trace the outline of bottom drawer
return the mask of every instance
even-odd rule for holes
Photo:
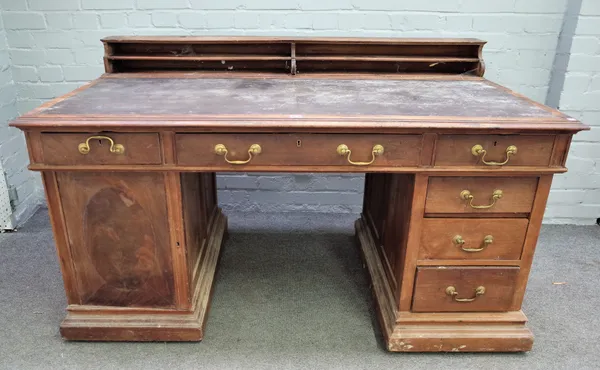
[[[516,280],[519,272],[519,267],[445,267],[419,267],[417,271],[412,310],[414,312],[459,312],[482,311],[510,311],[515,291]]]

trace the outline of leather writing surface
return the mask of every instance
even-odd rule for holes
[[[484,81],[462,80],[390,80],[311,79],[212,78],[125,78],[121,79],[101,79],[94,85],[44,110],[42,114],[76,115],[80,114],[93,115],[226,115],[237,114],[358,116],[362,115],[401,116],[513,117],[552,117],[552,113]]]

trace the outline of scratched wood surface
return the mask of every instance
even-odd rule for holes
[[[173,38],[133,37],[105,39],[106,75],[25,115],[11,124],[25,130],[33,170],[42,170],[70,312],[60,328],[64,338],[78,340],[202,340],[220,247],[228,225],[217,206],[215,171],[370,172],[366,177],[364,208],[355,229],[377,302],[375,307],[389,351],[530,351],[533,337],[520,310],[553,173],[563,172],[572,134],[587,128],[580,123],[482,78],[485,69],[481,54],[481,40],[446,40],[223,38]],[[229,160],[246,160],[250,144],[259,143],[264,151],[246,165],[230,165],[213,150],[217,143],[227,145]],[[370,161],[374,144],[384,145],[386,151],[368,166],[355,166],[334,150],[343,142],[350,147],[353,161]],[[495,239],[484,251],[466,254],[453,240],[459,234],[467,247],[479,247],[488,234]],[[508,161],[506,165],[491,165],[471,152],[476,143],[486,149],[486,161]],[[82,156],[77,146],[99,133],[107,138],[90,140],[90,153]],[[471,191],[474,206],[490,206],[486,209],[472,208],[460,195],[463,190]],[[111,153],[109,139],[126,147],[124,154]],[[493,190],[503,190],[503,197],[492,204]],[[518,152],[506,158],[506,147],[518,146]],[[485,294],[473,297],[476,287],[485,286]],[[445,293],[449,285],[456,287],[457,297]]]
[[[184,114],[211,115],[228,114],[336,115],[341,116],[370,115],[488,117],[552,117],[552,113],[524,99],[515,96],[500,88],[482,81],[398,80],[359,80],[337,79],[326,80],[294,78],[288,79],[186,78],[127,78],[123,79],[102,79],[92,86],[45,109],[42,113],[52,115],[180,115]]]
[[[166,196],[161,174],[122,174],[115,176],[97,173],[64,173],[57,174],[61,197],[70,201],[62,203],[65,221],[70,238],[70,250],[78,276],[80,298],[83,304],[125,307],[171,307],[173,303],[173,274],[168,239],[168,229],[163,226],[168,222],[165,200]]]

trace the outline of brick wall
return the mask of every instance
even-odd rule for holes
[[[17,96],[16,107],[21,114],[49,99],[67,92],[102,73],[102,49],[99,38],[109,35],[268,35],[422,37],[477,37],[490,41],[483,51],[487,67],[486,77],[500,83],[541,102],[546,101],[559,37],[568,0],[447,0],[425,1],[403,0],[326,0],[262,0],[252,1],[230,0],[75,0],[48,1],[44,0],[0,0],[5,25]],[[314,211],[359,212],[362,200],[362,176],[318,175],[224,174],[219,177],[221,203],[229,210],[251,211]],[[589,186],[581,176],[568,174],[564,180],[563,190]],[[553,218],[565,222],[581,222],[575,217],[562,218],[555,213]],[[588,224],[600,215],[581,221]]]
[[[24,138],[19,130],[8,127],[7,122],[17,116],[16,101],[16,89],[12,76],[9,51],[4,24],[0,18],[0,176],[6,176],[7,184],[17,190],[18,198],[11,201],[14,207],[14,218],[18,222],[28,218],[42,201],[40,194],[39,175],[29,172],[26,168],[28,161]]]
[[[549,223],[579,223],[584,224],[593,222],[600,217],[600,0],[583,0],[574,32],[565,71],[563,88],[560,95],[559,106],[561,110],[591,126],[591,130],[579,134],[574,137],[567,164],[570,172],[565,176],[556,176],[553,182],[553,186],[544,220]]]

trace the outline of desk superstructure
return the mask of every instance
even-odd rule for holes
[[[15,120],[12,125],[25,131],[32,169],[42,173],[68,303],[67,316],[61,325],[61,335],[70,340],[160,341],[201,341],[221,246],[227,231],[227,221],[217,205],[215,171],[367,172],[362,216],[356,223],[356,234],[372,284],[385,343],[390,351],[528,351],[534,342],[521,307],[553,174],[563,172],[572,135],[587,127],[549,107],[543,106],[483,78],[482,41],[473,39],[412,39],[205,37],[113,37],[104,39],[106,75]]]

